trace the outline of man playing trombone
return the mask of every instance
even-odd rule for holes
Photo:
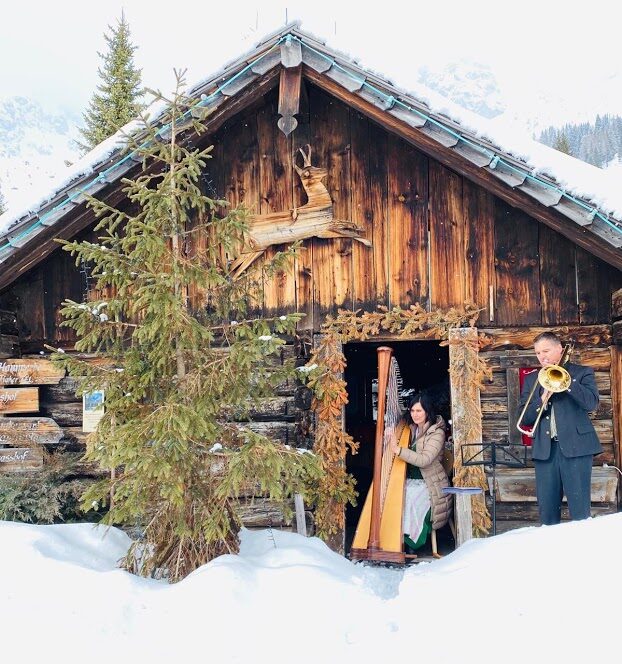
[[[590,517],[591,495],[591,480],[593,456],[603,450],[588,413],[598,407],[599,399],[593,368],[567,362],[571,346],[563,348],[560,340],[553,332],[543,332],[534,338],[534,349],[542,370],[527,375],[521,391],[519,429],[523,425],[532,425],[532,456],[535,468],[536,490],[540,520],[543,525],[560,524],[562,496],[566,495],[571,519],[578,520]]]

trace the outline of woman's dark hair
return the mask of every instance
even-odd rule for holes
[[[404,415],[404,419],[407,424],[414,424],[409,410],[417,403],[420,403],[427,416],[427,421],[432,424],[436,422],[437,418],[437,412],[436,405],[428,394],[424,392],[419,392],[411,396],[408,400],[407,405],[407,409]]]

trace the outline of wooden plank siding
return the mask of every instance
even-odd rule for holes
[[[378,304],[385,305],[388,300],[388,262],[387,258],[388,238],[387,232],[388,200],[387,149],[388,135],[360,114],[352,112],[350,116],[351,128],[351,136],[352,220],[364,230],[365,237],[369,238],[373,244],[371,249],[358,242],[353,242],[352,250],[353,268],[353,305],[355,309],[375,310]]]
[[[465,180],[463,184],[463,202],[465,225],[465,260],[466,290],[465,297],[479,306],[483,310],[478,320],[480,325],[487,325],[494,324],[495,316],[494,289],[495,279],[494,246],[494,226],[490,221],[494,216],[494,209],[495,201],[494,197],[484,190]]]
[[[495,233],[496,300],[496,323],[501,326],[510,325],[530,325],[542,322],[540,280],[538,250],[538,224],[524,213],[497,200],[495,207],[494,229]]]
[[[276,100],[272,100],[257,112],[257,135],[259,155],[259,213],[264,214],[286,210],[293,208],[293,171],[292,139],[285,136],[278,128],[274,120],[277,115]],[[263,287],[264,315],[271,316],[276,314],[289,313],[296,310],[296,283],[293,264],[287,269],[280,270],[275,274],[270,287]],[[267,249],[263,258],[264,262],[272,260],[277,252],[286,250],[286,245],[276,245]]]
[[[390,305],[408,306],[417,302],[425,307],[429,307],[428,186],[428,160],[424,155],[390,135],[388,143],[388,182],[389,198],[388,231],[389,247],[387,255],[388,264]]]
[[[542,312],[542,324],[547,325],[557,325],[561,323],[579,323],[576,281],[576,266],[574,245],[569,239],[560,236],[549,228],[544,226],[539,226],[540,281]]]
[[[429,162],[429,190],[435,194],[429,197],[430,261],[430,273],[431,309],[462,305],[466,297],[466,234],[463,204],[463,179],[455,173],[435,162]]]
[[[53,253],[43,264],[15,282],[13,286],[2,294],[0,308],[11,310],[16,313],[18,335],[20,342],[37,341],[41,344],[44,340],[48,339],[45,323],[45,311],[47,307],[43,281],[43,275],[48,269],[52,269],[51,265],[56,259],[56,253]],[[77,268],[74,275],[74,280],[80,279]]]
[[[579,317],[582,324],[590,324],[611,319],[611,294],[622,287],[622,273],[579,247],[575,247],[576,255]]]
[[[61,326],[62,318],[60,311],[63,302],[67,299],[75,301],[80,301],[85,293],[86,287],[85,278],[78,273],[78,279],[75,278],[75,258],[68,253],[59,248],[53,255],[54,259],[48,272],[44,273],[43,278],[44,297],[45,305],[44,309],[46,338],[57,340],[63,345],[73,339],[73,331],[66,327]]]
[[[333,211],[334,219],[351,219],[351,198],[349,111],[347,106],[318,91],[310,100],[312,163],[320,165],[328,169],[325,185],[333,202]],[[313,238],[313,310],[314,326],[327,315],[336,313],[339,308],[352,309],[352,239],[327,239]]]
[[[373,310],[378,304],[408,306],[418,301],[427,308],[451,306],[470,298],[482,309],[478,325],[500,330],[529,326],[580,326],[610,323],[611,293],[622,286],[622,274],[549,228],[382,128],[378,123],[308,82],[303,80],[297,129],[287,139],[277,127],[277,90],[272,90],[226,122],[208,139],[216,145],[204,175],[207,194],[228,199],[232,205],[242,202],[258,213],[273,212],[303,205],[308,200],[293,165],[298,148],[310,144],[312,164],[328,169],[325,184],[332,198],[334,217],[353,221],[363,229],[371,247],[349,239],[307,239],[292,272],[283,272],[264,286],[255,303],[255,309],[269,315],[296,310],[306,313],[299,329],[319,331],[325,316],[341,307]],[[61,301],[66,297],[80,300],[84,286],[83,278],[66,253],[59,250],[0,294],[0,308],[16,312],[23,351],[33,351],[44,342],[66,346],[73,342],[72,331],[59,326]],[[268,259],[283,246],[274,246],[259,261]],[[191,293],[191,302],[201,307],[201,294]]]
[[[252,212],[259,213],[260,209],[260,199],[259,166],[260,158],[257,127],[257,118],[256,113],[246,113],[231,121],[222,133],[223,157],[222,167],[224,172],[224,197],[232,206],[243,204]],[[263,313],[264,297],[262,288],[251,301],[250,311],[254,316]]]
[[[313,252],[314,248],[312,238],[303,242],[302,249],[295,263],[294,269],[295,283],[296,311],[305,314],[298,325],[298,330],[314,330],[313,305],[313,291],[314,287],[313,268]],[[301,92],[300,111],[298,118],[298,125],[291,138],[292,142],[292,159],[298,159],[298,150],[312,143],[311,132],[308,88],[303,81]],[[297,175],[293,179],[293,204],[295,208],[304,205],[307,201],[307,196],[300,179]]]

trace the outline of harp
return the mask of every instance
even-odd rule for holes
[[[406,474],[406,463],[393,455],[390,446],[391,437],[395,434],[401,446],[408,446],[410,432],[402,418],[403,407],[400,396],[401,378],[398,366],[390,347],[378,347],[378,404],[375,437],[373,479],[361,513],[350,552],[350,559],[385,562],[404,563],[402,519],[403,512]]]

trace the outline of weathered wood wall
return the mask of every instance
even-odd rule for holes
[[[370,249],[351,239],[309,239],[293,272],[280,275],[275,284],[266,284],[262,303],[266,314],[285,309],[308,313],[301,327],[318,330],[325,315],[339,307],[375,309],[376,305],[408,305],[418,301],[429,307],[446,307],[473,298],[483,309],[479,324],[498,326],[610,323],[611,293],[622,285],[622,274],[574,245],[570,241],[439,164],[317,88],[308,86],[297,130],[287,139],[276,127],[276,95],[268,95],[264,105],[230,121],[211,140],[217,146],[210,170],[215,188],[234,203],[242,202],[261,213],[280,211],[306,202],[291,162],[297,148],[308,143],[313,147],[312,162],[329,170],[325,183],[334,202],[335,217],[351,220],[362,226],[373,245]]]
[[[377,304],[408,305],[417,301],[429,307],[446,307],[471,298],[483,308],[479,325],[502,326],[610,323],[611,293],[622,286],[622,274],[558,234],[461,177],[314,86],[307,83],[297,129],[287,138],[277,127],[277,91],[270,92],[252,107],[232,119],[206,140],[216,146],[204,178],[213,196],[222,196],[234,204],[242,202],[260,214],[286,210],[307,202],[293,164],[297,148],[310,143],[313,163],[329,170],[325,182],[333,201],[335,217],[351,220],[362,226],[373,247],[348,239],[308,239],[293,271],[279,274],[272,283],[266,284],[258,307],[269,313],[297,310],[307,314],[300,328],[318,330],[324,316],[339,307],[374,309]],[[60,250],[0,294],[0,309],[17,312],[20,337],[35,350],[43,342],[66,345],[72,342],[72,331],[60,327],[59,307],[64,298],[80,299],[85,289],[84,277],[66,253]],[[276,245],[265,253],[266,258],[284,247]]]
[[[54,379],[38,378],[36,387],[5,387],[11,384],[9,372],[5,371],[0,358],[0,481],[9,474],[38,473],[46,462],[52,462],[55,454],[66,452],[85,452],[87,434],[82,431],[82,399],[76,396],[78,380],[67,376],[61,378],[62,372]],[[277,387],[274,397],[264,399],[249,413],[252,421],[247,424],[252,430],[266,434],[286,445],[309,449],[312,445],[310,434],[310,402],[307,391],[294,381],[288,380]],[[295,523],[286,519],[281,507],[263,497],[250,496],[240,499],[240,514],[245,527],[276,527],[295,530]],[[277,365],[296,357],[299,363],[304,363],[309,345],[289,343],[283,346],[279,355],[272,360]],[[107,474],[92,463],[81,462],[76,465],[71,479],[92,479]],[[22,362],[32,364],[42,361],[41,355],[22,358]],[[306,521],[309,533],[313,533],[313,514],[306,512]],[[7,400],[14,393],[20,395],[19,399]]]

